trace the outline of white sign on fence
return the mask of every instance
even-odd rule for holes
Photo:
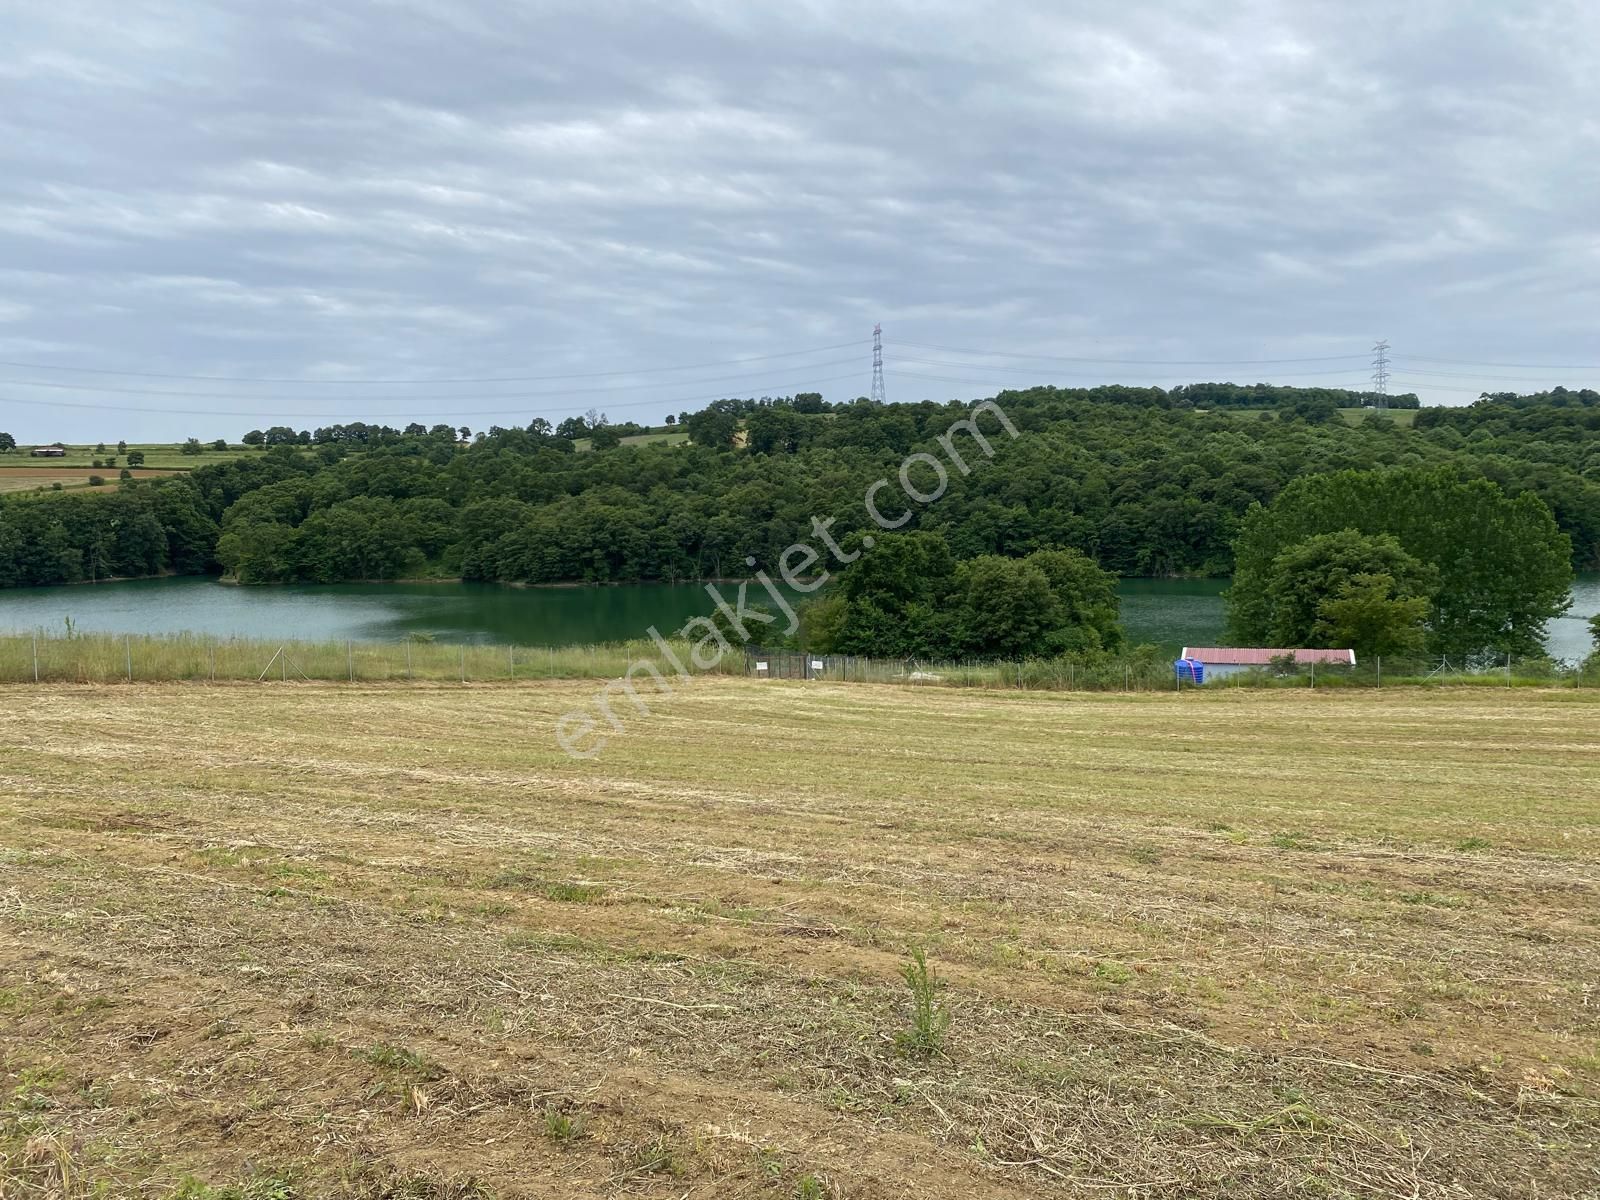
[[[756,671],[763,673],[768,671],[768,662],[756,662]]]

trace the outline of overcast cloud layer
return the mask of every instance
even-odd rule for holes
[[[1396,390],[1462,403],[1481,390],[1600,382],[1600,370],[1540,371],[1418,359],[1600,364],[1600,5],[1555,2],[1025,4],[578,3],[118,0],[0,0],[0,359],[66,367],[249,378],[414,380],[637,373],[501,384],[250,385],[0,367],[0,426],[26,441],[238,436],[252,426],[361,419],[513,424],[595,408],[648,423],[721,394],[866,393],[871,325],[884,323],[891,399],[975,397],[1005,385],[1260,379],[1363,387],[1373,340],[1395,342]],[[1242,360],[1325,357],[1325,361],[1259,366]],[[779,356],[689,371],[655,368]],[[1133,360],[1071,364],[1034,355]]]

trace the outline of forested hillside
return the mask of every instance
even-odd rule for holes
[[[893,478],[907,453],[928,449],[964,410],[958,405],[823,405],[808,396],[797,402],[724,401],[684,417],[692,445],[609,445],[584,453],[542,420],[525,429],[496,429],[463,446],[449,426],[401,431],[361,426],[361,436],[319,436],[321,452],[265,446],[256,457],[201,468],[171,480],[0,504],[0,585],[40,584],[163,572],[227,571],[243,581],[389,579],[424,575],[518,582],[675,580],[744,575],[747,557],[768,566],[818,518],[836,518],[835,536],[870,528],[861,497],[873,479]],[[1356,468],[1453,465],[1465,476],[1491,479],[1513,496],[1529,490],[1549,504],[1581,570],[1600,565],[1600,408],[1573,392],[1521,404],[1494,398],[1464,410],[1423,410],[1411,430],[1375,414],[1351,426],[1326,395],[1275,395],[1276,412],[1197,411],[1191,392],[1216,384],[1186,389],[1033,389],[996,397],[1020,432],[964,477],[952,470],[948,494],[915,512],[903,530],[941,533],[957,560],[1074,548],[1121,575],[1226,575],[1234,566],[1232,545],[1244,514],[1300,476]]]

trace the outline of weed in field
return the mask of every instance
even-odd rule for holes
[[[586,1124],[582,1115],[570,1115],[551,1108],[545,1115],[545,1131],[552,1140],[564,1144],[584,1138],[586,1131]]]
[[[1313,843],[1302,834],[1287,832],[1280,832],[1272,835],[1269,842],[1274,848],[1288,850],[1305,850],[1314,849]]]
[[[442,1069],[423,1056],[409,1049],[385,1044],[377,1044],[363,1051],[355,1051],[356,1056],[376,1066],[390,1070],[407,1072],[426,1080],[438,1079],[443,1073]]]
[[[912,995],[912,1026],[896,1034],[895,1045],[900,1052],[910,1058],[928,1059],[941,1052],[950,1022],[950,1011],[936,999],[937,980],[928,964],[925,950],[919,944],[911,948],[911,962],[902,966],[901,973]]]
[[[553,883],[545,885],[541,892],[550,900],[579,903],[591,903],[600,899],[605,893],[605,888],[595,885],[568,883]]]
[[[211,1186],[193,1177],[186,1177],[171,1195],[169,1200],[296,1200],[298,1193],[292,1182],[286,1177],[274,1175],[257,1177],[236,1185]]]
[[[1161,860],[1160,852],[1153,848],[1140,846],[1133,849],[1130,853],[1130,857],[1134,863],[1141,865],[1157,865]]]
[[[1135,972],[1124,964],[1109,960],[1096,963],[1094,970],[1096,980],[1118,986],[1132,982],[1135,977]]]
[[[1481,837],[1472,836],[1462,839],[1456,843],[1455,850],[1463,852],[1470,852],[1492,848],[1492,843]]]
[[[650,1141],[629,1146],[621,1156],[620,1173],[624,1181],[654,1174],[662,1174],[677,1178],[688,1173],[690,1165],[681,1148],[673,1143],[666,1135],[660,1135]]]
[[[803,1176],[798,1180],[794,1193],[795,1200],[827,1200],[829,1193],[825,1185],[814,1176],[809,1174]]]

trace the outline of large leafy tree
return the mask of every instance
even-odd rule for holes
[[[1425,597],[1403,595],[1393,576],[1379,573],[1355,575],[1318,604],[1318,621],[1312,630],[1312,644],[1352,648],[1361,658],[1414,656],[1422,652],[1426,644],[1426,623],[1430,603]]]
[[[1313,535],[1281,551],[1273,560],[1266,582],[1267,611],[1263,637],[1268,645],[1286,647],[1342,644],[1333,639],[1334,624],[1324,615],[1324,606],[1345,596],[1360,579],[1360,589],[1370,602],[1375,584],[1382,581],[1384,600],[1422,602],[1406,606],[1405,611],[1415,613],[1414,622],[1425,616],[1438,585],[1438,570],[1407,553],[1391,534],[1365,535],[1351,528]],[[1379,653],[1369,645],[1352,647],[1368,653]]]
[[[1572,577],[1570,540],[1558,529],[1548,506],[1531,492],[1511,497],[1489,480],[1464,478],[1455,469],[1353,470],[1300,478],[1284,489],[1270,506],[1251,509],[1235,544],[1236,571],[1227,601],[1233,635],[1247,641],[1271,641],[1278,630],[1279,594],[1274,586],[1281,554],[1317,535],[1353,530],[1369,535],[1388,535],[1406,554],[1438,572],[1428,627],[1428,649],[1435,654],[1466,655],[1484,652],[1539,654],[1546,622],[1564,611]],[[1397,582],[1404,576],[1384,570]]]
[[[803,640],[813,650],[851,653],[948,657],[1018,658],[1115,647],[1121,644],[1114,579],[1079,552],[1061,550],[1043,551],[1024,557],[984,554],[957,563],[944,537],[930,532],[878,535],[872,548],[846,568],[840,585],[802,611]]]

